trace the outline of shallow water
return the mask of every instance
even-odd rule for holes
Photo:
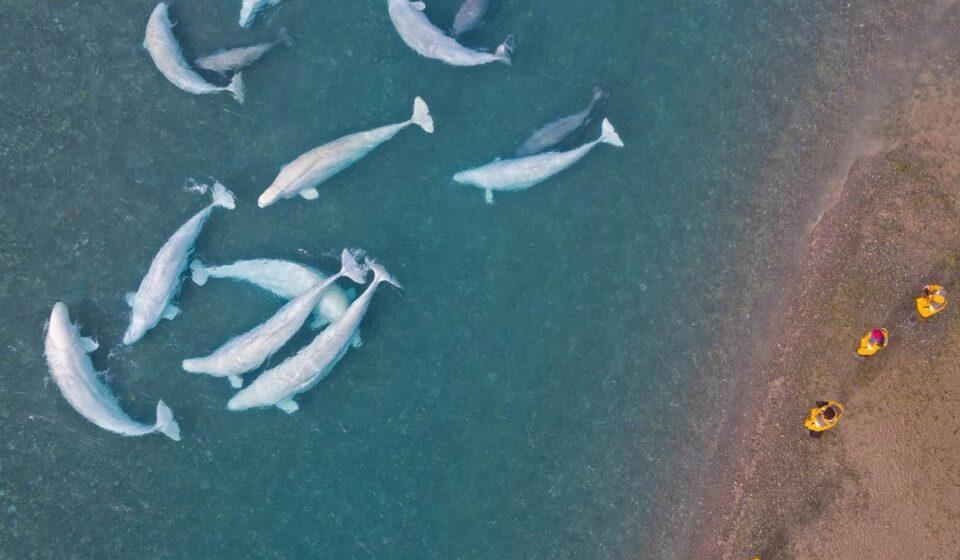
[[[170,11],[188,57],[272,38],[283,25],[295,40],[244,73],[248,101],[240,107],[227,96],[190,96],[163,80],[140,45],[151,1],[125,2],[0,3],[0,142],[5,186],[0,212],[0,334],[4,358],[0,398],[0,558],[643,558],[648,514],[669,457],[686,436],[670,418],[710,413],[692,408],[683,388],[693,376],[723,297],[738,242],[750,235],[748,209],[758,176],[807,73],[826,8],[807,2],[599,1],[496,1],[483,27],[463,42],[491,46],[516,33],[515,63],[462,70],[419,58],[398,39],[381,2],[310,2],[287,0],[243,32],[236,24],[240,1],[175,2]],[[332,271],[342,247],[363,247],[396,275],[406,289],[380,288],[362,328],[364,346],[350,351],[331,377],[301,398],[298,413],[226,411],[228,382],[184,373],[178,364],[268,318],[279,302],[253,287],[213,279],[203,289],[185,282],[179,318],[163,322],[130,350],[118,347],[129,314],[122,295],[136,287],[160,244],[208,200],[183,188],[188,179],[219,178],[239,196],[236,211],[215,211],[196,249],[211,264],[256,257],[291,258]],[[42,327],[57,299],[102,345],[93,358],[132,417],[151,421],[158,397],[172,406],[184,436],[178,445],[162,437],[124,438],[101,431],[72,411],[49,380],[42,354]],[[579,141],[595,138],[600,115],[611,119],[627,145],[622,151],[603,144],[568,172],[526,192],[500,195],[490,208],[479,190],[452,183],[454,172],[511,154],[536,126],[583,107],[598,83],[611,94]],[[289,200],[261,211],[255,201],[284,162],[342,134],[407,119],[416,94],[428,101],[438,129],[432,137],[412,127],[321,188],[318,201]],[[446,27],[458,2],[434,0],[427,13]],[[311,339],[304,331],[272,363]]]

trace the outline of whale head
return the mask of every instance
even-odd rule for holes
[[[257,404],[250,398],[252,393],[248,390],[244,390],[237,393],[228,401],[227,406],[228,410],[235,411],[240,411],[255,407]]]
[[[465,184],[472,183],[472,170],[467,170],[456,173],[453,178],[454,181],[461,184]]]
[[[57,302],[54,306],[47,329],[47,339],[55,348],[66,348],[74,341],[74,328],[70,321],[69,313],[65,304],[61,302]]]
[[[264,208],[271,205],[276,202],[278,198],[278,194],[271,188],[263,192],[258,199],[257,203],[259,208]]]
[[[135,313],[132,317],[131,322],[123,336],[122,340],[123,344],[129,346],[141,339],[148,329],[148,324]]]

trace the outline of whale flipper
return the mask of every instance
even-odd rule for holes
[[[351,342],[351,346],[354,348],[359,348],[363,343],[361,339],[360,334],[358,331],[354,336]]]
[[[494,202],[494,198],[493,191],[490,189],[486,189],[485,192],[485,200],[487,204],[491,204],[491,206]]]
[[[82,337],[81,340],[84,349],[87,353],[95,351],[99,346],[99,345],[93,338],[89,337]]]
[[[237,375],[231,375],[227,377],[232,388],[241,388],[243,383],[241,378]]]
[[[415,2],[411,2],[411,7],[418,11],[424,11],[426,7],[425,3],[421,1],[417,1]]]
[[[134,306],[134,302],[136,294],[135,292],[127,292],[125,295],[125,300],[128,305],[132,308]]]
[[[178,307],[172,304],[168,304],[164,309],[161,315],[162,318],[170,320],[174,319],[182,311]]]
[[[291,414],[297,411],[299,407],[296,402],[291,399],[288,399],[278,402],[276,406],[281,410],[288,414]]]
[[[319,194],[316,188],[312,187],[313,188],[305,189],[299,192],[299,195],[303,198],[307,200],[315,200],[319,198]]]

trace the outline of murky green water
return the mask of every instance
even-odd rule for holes
[[[282,24],[296,40],[245,72],[248,101],[241,107],[225,96],[190,96],[163,80],[140,45],[152,2],[1,1],[0,10],[0,158],[3,182],[0,209],[0,439],[0,558],[646,558],[648,515],[672,451],[686,436],[670,418],[699,413],[683,395],[722,298],[729,256],[749,229],[743,209],[808,66],[825,8],[812,2],[495,0],[486,26],[464,42],[491,46],[516,33],[515,65],[460,69],[419,58],[398,40],[381,1],[286,0],[244,32],[236,24],[240,1],[173,2],[175,30],[189,56],[274,37]],[[237,193],[238,209],[213,214],[196,252],[212,264],[253,257],[288,258],[334,270],[339,249],[360,246],[391,269],[407,289],[381,288],[362,327],[365,345],[348,355],[332,376],[300,400],[300,412],[227,412],[228,383],[182,372],[179,361],[205,352],[270,316],[279,303],[253,287],[222,281],[182,289],[180,317],[161,324],[130,350],[118,348],[128,313],[122,294],[136,287],[157,249],[206,199],[183,189],[186,179],[216,177]],[[510,154],[539,124],[581,108],[599,83],[611,94],[597,115],[610,118],[627,144],[623,150],[601,145],[576,167],[539,187],[485,205],[480,191],[452,183],[454,172]],[[42,328],[57,299],[102,343],[93,359],[132,416],[151,421],[158,397],[171,404],[184,434],[179,445],[161,437],[123,438],[95,428],[72,410],[49,379],[42,353]],[[432,137],[412,128],[322,187],[318,201],[290,200],[261,211],[255,201],[282,165],[305,150],[349,132],[406,119],[416,94],[428,101],[438,129]],[[456,0],[434,0],[427,13],[445,28],[452,21]],[[304,331],[273,363],[311,339]],[[581,139],[596,136],[596,120]]]

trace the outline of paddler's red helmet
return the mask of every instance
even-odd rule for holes
[[[871,338],[876,341],[879,342],[885,341],[885,335],[882,329],[873,329],[871,332]]]

